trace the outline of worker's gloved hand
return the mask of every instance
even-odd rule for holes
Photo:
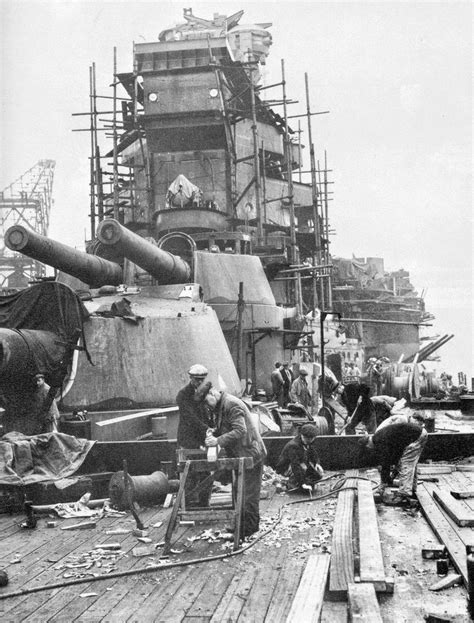
[[[207,434],[205,441],[205,445],[208,447],[213,447],[218,445],[218,443],[217,439],[214,435],[210,434],[208,436]]]

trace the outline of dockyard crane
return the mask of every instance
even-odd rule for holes
[[[24,225],[43,235],[48,234],[52,201],[52,193],[55,165],[55,160],[40,160],[16,180],[0,192],[0,289],[13,289],[25,287],[31,279],[45,276],[45,266],[41,263],[7,249],[4,242],[5,233],[10,226],[17,225]]]

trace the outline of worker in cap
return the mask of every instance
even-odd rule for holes
[[[200,364],[194,364],[188,369],[188,374],[190,378],[190,381],[196,389],[204,380],[208,376],[208,371],[206,367]]]
[[[292,404],[302,407],[309,413],[311,405],[311,395],[306,378],[309,373],[304,368],[300,367],[299,371],[299,375],[293,382],[289,393],[289,397]]]
[[[59,412],[54,397],[55,393],[45,381],[44,373],[38,373],[29,378],[29,382],[19,387],[17,392],[8,395],[4,394],[0,396],[0,406],[5,409],[2,421],[4,434],[15,431],[31,436],[46,433],[57,432],[57,426],[59,419]]]
[[[276,468],[276,472],[288,478],[287,485],[288,492],[301,492],[305,489],[309,488],[313,489],[316,484],[322,477],[324,473],[319,460],[317,449],[314,442],[318,434],[315,426],[309,423],[302,425],[297,435],[289,442],[284,447],[279,458]]]
[[[179,420],[177,436],[178,446],[185,448],[198,448],[204,444],[205,435],[209,424],[207,411],[203,406],[201,402],[195,400],[195,393],[205,380],[208,374],[207,368],[200,364],[194,364],[188,369],[189,383],[178,392],[176,400],[179,410]]]
[[[375,458],[381,467],[381,482],[380,489],[383,493],[386,487],[392,485],[394,476],[398,473],[399,485],[398,490],[394,497],[390,499],[389,504],[409,504],[416,494],[417,474],[416,474],[418,462],[428,437],[427,432],[423,425],[423,417],[420,413],[416,412],[412,414],[394,414],[382,422],[373,435],[366,435],[360,441],[364,454],[363,460]]]
[[[198,397],[197,392],[202,391],[202,386],[206,385],[205,381],[208,374],[207,368],[200,364],[194,364],[188,369],[189,381],[177,394],[176,401],[179,411],[179,417],[177,435],[178,447],[186,449],[198,449],[204,446],[206,432],[210,426],[210,414],[205,404]],[[197,506],[202,507],[208,505],[212,482],[206,487],[200,487],[200,482],[205,479],[206,474],[190,472],[185,484],[185,493],[186,505],[190,507]]]
[[[214,428],[208,432],[205,442],[206,446],[222,448],[226,456],[234,458],[241,457],[251,457],[253,461],[253,467],[244,471],[242,530],[243,537],[248,537],[258,531],[260,518],[259,509],[259,502],[264,460],[266,455],[266,449],[260,434],[258,414],[251,412],[242,400],[224,391],[211,387],[207,392],[204,401],[214,414]]]

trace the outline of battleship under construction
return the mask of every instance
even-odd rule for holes
[[[86,254],[47,237],[47,229],[24,219],[27,207],[43,218],[49,214],[53,163],[45,160],[32,170],[46,201],[18,191],[0,198],[3,220],[2,271],[4,296],[0,297],[0,391],[19,397],[35,372],[43,372],[60,405],[65,435],[4,436],[1,449],[0,526],[3,559],[0,572],[0,614],[5,621],[255,621],[342,621],[446,620],[446,612],[467,623],[464,588],[438,592],[439,582],[469,584],[465,549],[472,541],[472,527],[458,526],[435,496],[450,498],[453,488],[473,496],[472,466],[459,459],[472,453],[472,429],[458,417],[457,428],[428,433],[422,459],[450,461],[441,466],[425,463],[417,497],[442,547],[415,507],[375,506],[372,483],[380,478],[372,460],[362,457],[359,435],[324,435],[321,416],[313,415],[319,434],[313,442],[326,475],[313,492],[285,492],[273,469],[283,448],[305,418],[289,418],[291,428],[264,435],[267,453],[260,505],[261,530],[241,546],[239,536],[245,459],[221,459],[234,470],[233,484],[212,493],[209,509],[186,507],[183,492],[191,461],[214,477],[217,463],[183,458],[176,445],[176,394],[188,381],[187,369],[197,362],[207,366],[212,385],[246,397],[261,417],[280,411],[251,398],[271,395],[270,374],[276,360],[287,360],[317,375],[331,372],[345,383],[357,368],[362,378],[379,363],[384,374],[380,391],[412,399],[439,394],[438,380],[422,366],[451,336],[442,336],[420,349],[420,328],[431,320],[405,271],[387,272],[381,258],[337,258],[330,253],[328,166],[317,164],[311,137],[312,113],[306,88],[310,172],[302,172],[301,131],[290,128],[284,64],[279,84],[264,85],[260,75],[271,45],[270,24],[241,25],[242,12],[205,21],[186,9],[183,23],[162,32],[157,42],[135,44],[132,72],[119,74],[114,60],[113,112],[99,110],[94,64],[90,69],[91,174],[90,235]],[[58,467],[61,443],[73,448],[74,461]],[[76,505],[60,505],[69,518],[49,517],[57,503],[80,499]],[[180,490],[171,509],[171,479],[181,475]],[[26,471],[19,478],[13,469],[15,451]],[[123,492],[118,515],[106,502]],[[98,139],[103,128],[113,141],[106,150]],[[438,562],[457,571],[440,580]],[[224,529],[224,518],[234,527],[233,548]],[[463,520],[474,508],[471,502],[460,500]],[[56,268],[55,280],[44,277],[44,263]],[[7,514],[17,509],[26,511],[25,522]],[[46,472],[33,461],[46,455]]]
[[[420,327],[430,318],[404,270],[386,273],[382,258],[348,259],[331,257],[329,244],[328,171],[326,155],[322,169],[316,162],[311,135],[312,112],[306,75],[306,115],[288,115],[284,61],[279,84],[264,85],[261,72],[271,48],[270,24],[241,25],[242,11],[228,17],[218,14],[206,21],[184,10],[185,22],[162,32],[157,41],[134,45],[133,72],[119,73],[114,58],[113,111],[100,111],[94,64],[90,68],[91,167],[90,238],[87,255],[46,238],[44,230],[26,228],[20,219],[4,233],[6,247],[59,269],[59,281],[84,291],[94,288],[84,321],[82,350],[75,349],[70,335],[63,336],[66,344],[57,362],[43,361],[46,378],[61,390],[61,407],[63,411],[145,408],[171,405],[190,365],[200,359],[210,368],[212,381],[238,394],[263,389],[271,396],[270,373],[275,361],[291,360],[296,365],[327,364],[340,379],[346,365],[355,364],[363,372],[373,358],[386,360],[386,393],[419,397],[438,390],[433,377],[428,381],[411,362],[420,349]],[[301,133],[288,124],[295,117],[307,117],[310,164],[308,183],[303,182]],[[136,324],[123,321],[123,297],[128,298]],[[99,130],[103,128],[113,141],[107,152],[99,142]],[[13,343],[16,338],[8,334],[2,340]],[[4,371],[4,375],[19,374],[17,369]],[[120,356],[126,356],[127,366],[120,364]],[[99,128],[102,117],[110,119]]]

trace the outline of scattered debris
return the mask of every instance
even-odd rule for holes
[[[97,524],[96,523],[95,521],[87,521],[89,522],[84,522],[61,527],[61,530],[73,530],[90,529],[95,528]]]
[[[96,545],[95,544],[94,549],[107,550],[120,550],[121,548],[121,544],[119,543],[107,543],[105,544]]]
[[[132,550],[132,555],[135,557],[141,557],[153,555],[155,554],[155,546],[145,545],[141,546],[135,546]]]
[[[437,591],[445,589],[453,586],[462,582],[462,577],[460,574],[456,574],[452,573],[447,575],[443,578],[434,584],[429,587],[429,590],[433,591]]]

